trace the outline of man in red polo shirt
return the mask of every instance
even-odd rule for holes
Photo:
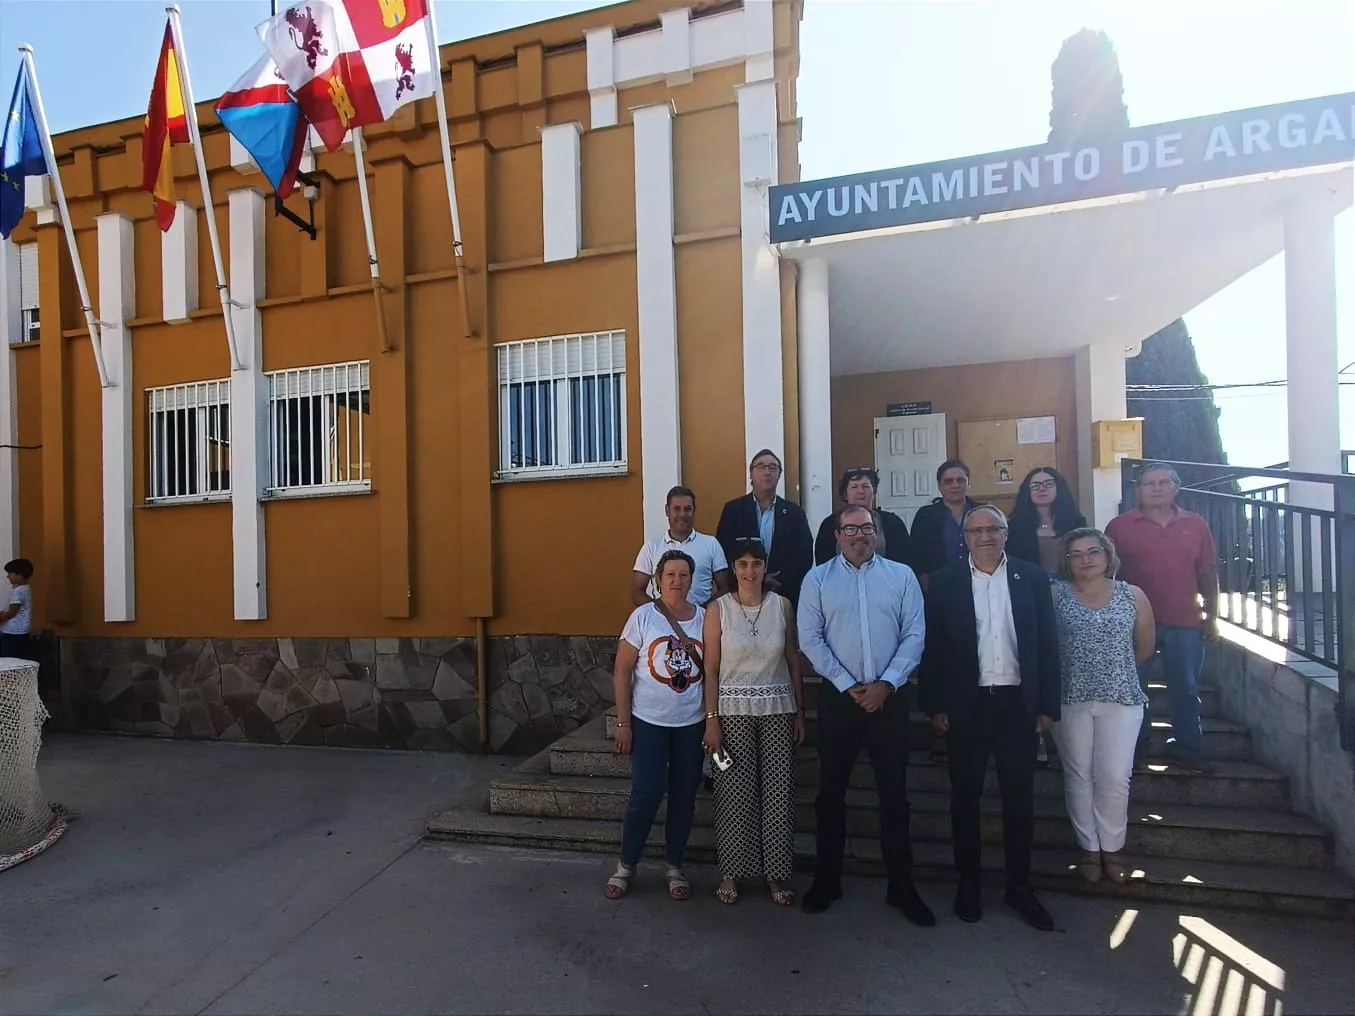
[[[1218,582],[1215,543],[1204,518],[1175,504],[1180,478],[1170,465],[1148,462],[1137,476],[1137,507],[1113,519],[1106,529],[1122,562],[1118,577],[1143,589],[1151,605],[1157,625],[1157,646],[1168,691],[1172,736],[1167,747],[1168,756],[1186,768],[1199,772],[1213,772],[1213,766],[1204,758],[1197,686],[1204,656],[1204,643],[1217,637]],[[1139,743],[1140,753],[1146,749],[1150,725],[1147,706]],[[1140,680],[1146,690],[1151,659],[1139,667]]]

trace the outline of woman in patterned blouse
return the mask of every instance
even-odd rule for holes
[[[1063,697],[1062,719],[1052,729],[1063,766],[1066,803],[1083,855],[1077,867],[1084,878],[1094,882],[1105,876],[1122,883],[1127,870],[1118,857],[1126,838],[1129,789],[1135,747],[1147,698],[1138,681],[1136,662],[1153,656],[1156,633],[1151,608],[1141,589],[1114,578],[1119,564],[1112,541],[1096,529],[1078,528],[1064,535],[1063,582],[1055,584],[1054,597],[1059,634]]]

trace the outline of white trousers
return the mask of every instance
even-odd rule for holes
[[[1128,799],[1135,747],[1145,707],[1095,701],[1062,705],[1060,721],[1052,728],[1064,774],[1066,806],[1080,846],[1087,852],[1115,852],[1123,848],[1126,838]]]

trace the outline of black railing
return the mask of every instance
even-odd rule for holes
[[[1216,540],[1220,589],[1219,617],[1301,655],[1337,670],[1342,747],[1355,752],[1355,476],[1302,473],[1285,469],[1208,466],[1196,463],[1170,462],[1179,472],[1212,470],[1209,480],[1179,489],[1178,504],[1205,517]],[[1134,476],[1141,462],[1126,461],[1122,468],[1122,509],[1135,505]],[[1248,486],[1261,480],[1265,486]]]

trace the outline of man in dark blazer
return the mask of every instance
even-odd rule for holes
[[[731,561],[738,557],[737,543],[739,539],[760,538],[768,553],[766,586],[786,596],[793,604],[798,603],[799,590],[804,577],[813,565],[813,542],[806,516],[800,506],[775,494],[782,472],[781,459],[769,449],[762,449],[754,455],[750,464],[751,493],[731,500],[724,505],[715,535]]]
[[[948,735],[953,850],[960,881],[954,908],[959,918],[970,923],[981,919],[980,884],[981,829],[980,804],[988,759],[994,756],[1001,795],[1007,887],[1005,899],[1029,924],[1041,930],[1053,930],[1054,921],[1029,886],[1034,817],[1033,806],[1037,734],[1047,732],[1060,714],[1061,692],[1059,651],[1049,575],[1035,565],[1005,556],[1008,523],[1000,509],[985,505],[971,510],[962,521],[969,558],[933,572],[926,597],[926,640],[920,670],[920,706],[931,717],[935,731]]]

